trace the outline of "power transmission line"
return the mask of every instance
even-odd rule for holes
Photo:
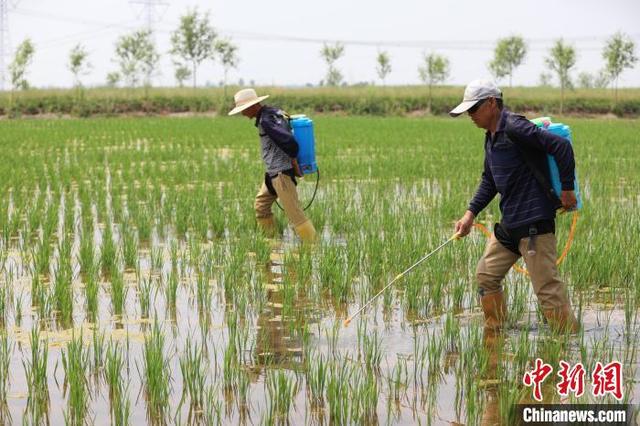
[[[317,44],[341,42],[346,45],[384,47],[417,48],[428,48],[454,50],[485,50],[494,48],[497,40],[436,40],[369,40],[303,37],[269,33],[259,33],[241,30],[220,28],[219,31],[239,39],[269,42],[275,41],[282,42],[308,43]],[[133,29],[130,25],[119,23],[107,23],[102,21],[88,20],[77,18],[58,16],[31,10],[17,9],[16,13],[40,17],[51,20],[73,22],[106,26],[121,27],[125,29]],[[157,27],[156,7],[168,5],[157,0],[131,0],[131,3],[144,5],[147,28],[151,29],[158,33],[169,33],[173,30]],[[564,41],[570,43],[602,42],[611,35],[584,35],[586,36],[564,37]],[[539,45],[547,45],[556,41],[559,37],[530,38],[524,37],[525,41],[530,45],[532,50],[544,48]],[[640,40],[640,33],[629,35],[632,39]]]
[[[83,41],[105,35],[104,33],[120,29],[126,29],[131,30],[136,28],[132,25],[124,26],[124,22],[119,24],[109,24],[97,29],[71,34],[54,39],[50,39],[38,42],[37,46],[39,50],[53,47],[70,42]]]
[[[122,23],[114,22],[108,22],[96,20],[66,16],[54,15],[49,13],[22,8],[17,8],[11,12],[16,14],[60,22],[67,22],[87,25],[110,26],[127,28],[127,26]]]

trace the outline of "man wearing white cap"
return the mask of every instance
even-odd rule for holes
[[[282,110],[261,103],[268,95],[258,97],[254,89],[248,88],[239,91],[234,95],[235,107],[229,112],[230,116],[239,113],[250,119],[255,119],[255,125],[258,129],[261,145],[262,156],[266,170],[264,181],[255,199],[254,205],[258,224],[268,235],[274,235],[276,227],[272,211],[272,204],[279,198],[284,211],[299,237],[305,242],[312,242],[316,237],[316,232],[312,223],[305,215],[298,201],[296,176],[301,176],[296,159],[299,148],[289,126],[288,118]]]
[[[474,80],[466,88],[463,101],[449,113],[455,118],[466,111],[478,128],[486,130],[484,145],[485,154],[484,169],[479,186],[464,215],[455,223],[455,231],[463,237],[470,232],[475,217],[486,207],[496,194],[500,193],[501,222],[497,224],[477,267],[476,274],[486,327],[495,330],[501,327],[506,317],[506,306],[501,282],[512,265],[522,256],[524,260],[536,294],[546,319],[553,330],[575,332],[579,326],[571,308],[565,284],[560,280],[556,266],[555,211],[561,207],[568,210],[575,208],[574,178],[575,162],[571,145],[558,136],[539,128],[523,116],[514,114],[503,107],[502,93],[493,82],[486,80]],[[549,172],[546,158],[547,154],[554,156],[559,168],[562,192],[559,198],[549,191]]]

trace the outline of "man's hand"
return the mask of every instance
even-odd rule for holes
[[[572,189],[571,191],[562,191],[561,194],[561,198],[560,198],[562,206],[565,211],[570,211],[575,209],[577,205],[577,201],[575,193]]]
[[[469,234],[471,230],[475,216],[471,211],[467,210],[461,219],[456,222],[455,227],[455,232],[459,237],[463,237]]]

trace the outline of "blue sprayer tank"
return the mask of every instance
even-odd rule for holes
[[[313,121],[305,115],[293,115],[290,120],[290,124],[292,129],[293,134],[299,146],[299,152],[297,157],[298,163],[303,174],[309,174],[317,172],[318,169],[315,157],[315,143],[313,125]]]
[[[560,136],[565,139],[567,143],[572,144],[572,136],[570,126],[560,123],[552,123],[550,117],[543,117],[531,120],[531,121],[539,127]],[[552,155],[547,154],[547,159],[549,167],[551,183],[555,193],[559,198],[562,191],[558,166],[555,159]],[[578,181],[576,172],[574,184],[574,189],[577,201],[577,209],[582,209],[582,204],[581,195],[579,189]]]

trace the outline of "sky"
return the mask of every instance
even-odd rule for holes
[[[89,53],[90,72],[82,78],[83,85],[104,85],[108,73],[117,70],[114,47],[118,36],[146,27],[150,10],[155,42],[161,55],[158,74],[152,80],[154,86],[175,86],[173,61],[169,53],[171,32],[177,28],[180,17],[194,8],[210,14],[210,18],[220,37],[229,38],[239,47],[240,65],[229,72],[229,82],[237,83],[242,78],[246,84],[287,86],[317,84],[325,77],[326,65],[319,54],[324,42],[331,44],[340,40],[345,46],[345,55],[335,63],[348,84],[380,82],[375,71],[377,53],[384,50],[390,55],[392,70],[386,81],[387,85],[419,84],[418,68],[426,54],[435,53],[448,57],[450,64],[450,75],[445,84],[463,85],[471,80],[490,76],[487,67],[498,39],[514,35],[523,36],[529,47],[524,63],[514,72],[513,85],[537,85],[541,72],[547,72],[544,59],[555,40],[562,38],[577,49],[578,60],[571,74],[575,77],[580,72],[597,73],[604,65],[602,50],[607,39],[620,30],[628,35],[636,42],[636,56],[640,56],[640,0],[496,1],[492,0],[424,1],[396,0],[325,0],[316,2],[284,0],[204,1],[180,0],[5,0],[8,4],[8,33],[11,50],[5,58],[6,63],[10,62],[17,45],[28,37],[35,43],[35,55],[27,76],[28,83],[37,87],[72,87],[73,78],[68,68],[70,50],[80,42]],[[204,84],[220,84],[224,71],[218,63],[208,61],[198,68],[198,82]],[[624,71],[619,80],[620,87],[640,87],[640,63],[633,69]],[[155,4],[149,9],[144,3]]]

